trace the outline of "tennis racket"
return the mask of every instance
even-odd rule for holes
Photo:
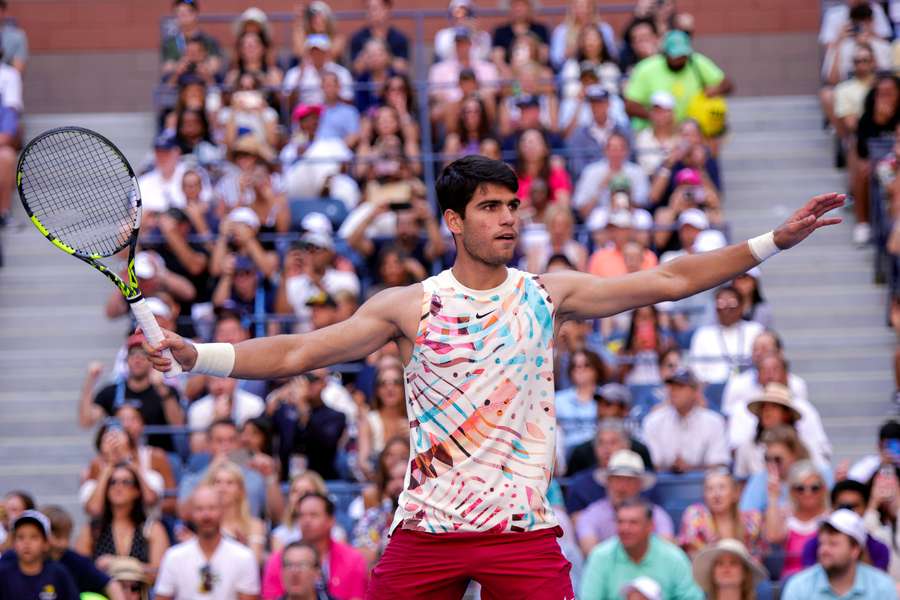
[[[141,219],[141,196],[134,172],[124,156],[108,139],[88,129],[77,127],[62,127],[46,131],[29,142],[22,152],[18,162],[16,182],[22,203],[32,223],[54,246],[94,267],[112,281],[123,294],[144,334],[153,345],[158,345],[165,337],[139,288],[134,267],[135,254]],[[127,247],[128,253],[127,283],[98,259],[112,257]],[[181,369],[167,348],[163,354],[172,361],[171,376],[180,373]]]

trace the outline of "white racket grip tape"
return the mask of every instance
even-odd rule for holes
[[[164,335],[155,318],[148,304],[144,298],[141,298],[135,302],[130,303],[131,309],[142,331],[150,343],[155,346],[159,345],[164,339]],[[180,365],[171,354],[168,348],[163,351],[163,356],[171,361],[171,366],[170,370],[166,372],[166,376],[173,376],[181,374],[183,372]]]

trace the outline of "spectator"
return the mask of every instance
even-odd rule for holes
[[[306,542],[298,541],[290,544],[282,554],[282,582],[284,593],[280,600],[330,600],[333,598],[318,586],[322,576],[322,569],[318,552],[312,544]]]
[[[874,537],[887,546],[890,550],[889,574],[896,580],[900,571],[900,558],[897,522],[900,515],[900,487],[897,476],[895,463],[890,463],[880,468],[872,480],[871,487],[871,495],[864,517],[867,528],[873,533]]]
[[[117,557],[112,560],[109,570],[110,576],[126,600],[143,600],[149,597],[150,587],[148,579],[144,573],[140,561],[129,557]],[[109,600],[114,600],[117,596],[112,596]]]
[[[483,61],[489,61],[492,47],[491,35],[478,27],[476,20],[476,12],[472,0],[451,0],[448,8],[450,25],[438,31],[434,39],[434,50],[435,56],[438,61],[451,59],[455,57],[455,46],[454,42],[455,30],[461,27],[472,31],[472,45],[471,50],[472,58]]]
[[[628,139],[620,133],[614,132],[607,137],[604,159],[588,164],[581,173],[576,184],[571,203],[585,221],[596,207],[610,209],[610,186],[616,176],[628,178],[631,202],[638,207],[647,206],[649,186],[646,174],[638,165],[628,160],[630,151]]]
[[[380,182],[389,183],[404,182],[410,184],[421,170],[418,128],[407,117],[403,118],[397,110],[389,106],[382,106],[376,109],[373,119],[364,119],[361,126],[360,143],[357,149],[357,162],[354,175],[363,183],[370,183],[376,179]]]
[[[36,506],[33,498],[27,492],[19,490],[15,490],[6,493],[0,505],[0,554],[12,546],[12,536],[8,534],[12,531],[12,524],[18,516],[27,510],[34,510]]]
[[[181,187],[183,178],[188,169],[188,165],[180,160],[181,154],[177,139],[172,131],[164,130],[154,139],[154,169],[138,177],[138,183],[142,193],[142,206],[145,211],[162,213],[172,206],[184,209],[186,202],[183,191]]]
[[[97,489],[103,499],[102,510],[98,518],[82,527],[75,546],[78,552],[93,559],[97,567],[108,572],[112,558],[118,556],[129,556],[143,562],[144,573],[152,579],[169,544],[166,531],[160,522],[148,519],[142,496],[143,479],[135,468],[125,463],[105,467],[99,478]]]
[[[213,140],[211,127],[205,109],[199,108],[185,107],[175,113],[176,119],[175,126],[176,140],[183,156],[187,159],[194,161],[204,168],[216,166],[223,158],[223,150]]]
[[[270,54],[270,38],[265,29],[259,32],[247,30],[238,36],[235,47],[235,64],[225,77],[225,87],[230,88],[237,87],[239,81],[244,74],[253,74],[261,83],[261,90],[265,96],[270,89],[277,89],[281,86],[284,75],[279,67],[275,65]],[[240,22],[259,24],[265,20],[265,14],[260,9],[253,7],[246,10],[241,16]]]
[[[362,73],[362,51],[369,39],[379,39],[386,43],[392,57],[392,66],[395,71],[403,73],[407,72],[409,64],[409,42],[404,34],[390,25],[392,0],[367,0],[367,25],[352,35],[350,43],[350,56],[353,66],[353,73]]]
[[[861,559],[866,540],[866,530],[861,518],[855,512],[845,509],[838,509],[822,522],[818,529],[819,547],[817,564],[797,574],[786,583],[781,596],[783,600],[814,600],[852,595],[866,599],[890,600],[898,597],[894,583],[888,576],[874,568],[862,563]]]
[[[495,64],[510,64],[512,60],[512,48],[517,39],[529,33],[537,37],[540,43],[541,62],[546,64],[548,51],[549,35],[546,26],[534,19],[533,12],[533,7],[530,0],[511,0],[509,5],[510,17],[510,22],[497,27],[493,33],[493,41],[492,59]]]
[[[565,453],[568,458],[576,446],[595,439],[598,416],[595,398],[602,398],[602,388],[597,388],[608,381],[608,368],[600,356],[589,350],[583,349],[572,352],[568,366],[569,379],[571,386],[556,392],[555,407],[559,433],[563,437]],[[620,389],[606,388],[617,401],[622,395]]]
[[[612,243],[605,247],[599,248],[591,255],[588,265],[588,272],[603,277],[612,277],[624,275],[629,272],[625,258],[625,252],[629,243],[634,241],[635,219],[630,211],[617,209],[610,214],[606,229]],[[657,258],[653,252],[641,246],[637,257],[638,270],[645,270],[657,266]],[[620,185],[617,181],[611,185]]]
[[[356,108],[342,101],[340,97],[340,80],[337,74],[331,71],[326,71],[322,76],[322,90],[324,98],[322,112],[315,135],[316,139],[329,139],[336,138],[342,140],[348,148],[354,148],[359,138],[360,124],[360,116]]]
[[[649,177],[655,173],[673,153],[681,140],[674,119],[675,97],[667,91],[662,90],[653,93],[650,99],[649,126],[638,133],[635,140],[635,151],[637,162],[644,170]]]
[[[695,558],[698,553],[728,538],[739,540],[754,557],[759,558],[763,555],[765,548],[762,538],[762,514],[755,510],[743,511],[739,509],[740,485],[726,469],[720,468],[708,471],[704,479],[703,492],[703,502],[689,505],[682,515],[678,539],[678,543],[690,558]]]
[[[251,549],[258,564],[262,565],[266,542],[266,527],[262,520],[251,515],[243,476],[240,467],[229,461],[222,461],[210,466],[207,471],[201,485],[209,486],[219,495],[222,511],[221,530],[223,534]]]
[[[619,450],[611,456],[607,468],[599,472],[599,483],[606,488],[607,496],[593,502],[582,511],[576,521],[576,531],[580,547],[585,555],[589,555],[596,545],[614,536],[616,531],[617,509],[628,501],[637,499],[642,491],[645,492],[655,485],[656,476],[646,471],[641,457],[636,453],[629,450]],[[652,531],[667,539],[673,539],[675,533],[672,520],[662,507],[654,504],[652,508]]]
[[[323,103],[324,97],[322,90],[322,78],[326,72],[335,73],[340,83],[340,99],[347,102],[353,102],[353,77],[347,69],[332,60],[331,50],[332,46],[330,38],[323,34],[314,34],[306,37],[303,55],[298,66],[292,67],[285,75],[283,82],[283,93],[288,97],[290,106],[294,106],[299,103],[311,105],[319,105]],[[381,0],[371,0],[376,3]]]
[[[4,63],[15,68],[20,74],[24,74],[29,54],[27,36],[25,32],[13,22],[8,19],[8,2],[4,0],[0,2],[0,37],[0,55]]]
[[[560,103],[558,124],[563,136],[571,136],[575,129],[581,127],[590,127],[595,120],[590,103],[585,101],[586,90],[591,87],[600,84],[600,78],[594,65],[587,60],[579,66],[578,79],[571,83],[578,87],[573,88],[575,96],[563,96]],[[620,130],[630,135],[630,122],[625,110],[623,101],[617,89],[612,90],[606,89],[609,94],[609,115]],[[591,157],[596,158],[597,154]]]
[[[725,383],[730,375],[739,373],[750,361],[752,342],[763,330],[762,326],[756,322],[743,320],[739,293],[733,287],[725,286],[715,292],[717,323],[698,328],[692,337],[690,351],[691,364],[698,378],[705,383]]]
[[[871,499],[870,487],[849,478],[835,483],[830,492],[831,506],[833,510],[848,509],[853,511],[865,520],[865,515]],[[887,571],[891,560],[891,551],[887,544],[883,543],[870,533],[867,532],[865,546],[867,559],[867,563],[883,571]],[[802,564],[804,568],[812,566],[816,563],[819,545],[818,537],[814,537],[806,543],[802,550]],[[870,526],[867,522],[867,531]]]
[[[445,138],[442,154],[449,155],[445,157],[447,161],[464,156],[479,153],[481,143],[492,135],[493,131],[484,101],[476,95],[471,95],[463,98],[460,102],[460,107],[457,122],[452,124],[452,129],[448,127],[451,131]]]
[[[537,129],[543,134],[549,147],[555,151],[562,147],[562,138],[558,135],[559,107],[557,97],[540,82],[548,79],[550,75],[541,73],[544,67],[531,63],[519,66],[510,76],[520,83],[521,93],[507,96],[499,103],[498,130],[503,139],[505,151],[517,151],[519,140],[524,133],[530,129]]]
[[[889,418],[879,427],[877,453],[865,456],[852,465],[847,474],[847,478],[867,484],[871,483],[881,468],[900,464],[900,422],[894,418]]]
[[[565,206],[569,206],[572,187],[572,183],[561,158],[551,156],[547,143],[541,131],[534,129],[526,129],[518,139],[516,167],[518,182],[518,197],[527,207],[532,182],[539,178],[547,183],[549,191],[551,203],[558,203]]]
[[[772,329],[774,318],[772,307],[764,298],[760,287],[761,272],[757,266],[734,278],[731,285],[740,293],[742,308],[742,318],[747,321],[759,322],[765,329]]]
[[[576,50],[573,56],[567,60],[563,66],[559,75],[562,85],[562,96],[567,97],[577,96],[581,88],[580,81],[580,76],[583,69],[590,68],[596,73],[599,85],[611,94],[618,94],[621,75],[619,68],[615,61],[615,47],[608,45],[601,29],[595,24],[588,24],[577,31]],[[585,0],[577,0],[583,4]]]
[[[589,555],[584,569],[579,596],[582,600],[597,600],[614,598],[626,584],[641,576],[649,576],[661,586],[665,598],[673,600],[702,599],[702,593],[692,580],[690,574],[690,561],[678,547],[654,534],[653,509],[642,500],[628,500],[616,509],[616,527],[617,535],[594,548]]]
[[[756,586],[768,578],[768,572],[747,550],[743,543],[735,539],[722,539],[702,552],[694,559],[693,568],[694,579],[707,595],[708,600],[720,600],[731,598],[742,600],[756,600]]]
[[[451,106],[464,98],[460,82],[463,72],[472,71],[475,76],[481,97],[487,102],[493,102],[493,96],[500,77],[496,65],[479,58],[471,52],[472,40],[472,32],[465,28],[457,28],[454,32],[455,55],[432,65],[429,70],[428,79],[430,94],[431,110],[430,110],[432,122],[439,122],[445,119]]]
[[[262,299],[268,313],[272,303],[271,295],[260,293],[260,276],[253,262],[249,257],[242,255],[229,255],[224,258],[221,274],[212,295],[212,302],[215,309],[220,311],[226,309],[234,311],[236,315],[247,316],[252,315],[257,312],[257,302]]]
[[[647,58],[654,56],[659,52],[660,38],[660,33],[655,22],[652,18],[636,16],[626,27],[623,34],[623,47],[620,59],[620,65],[623,73],[630,74],[635,65]]]
[[[699,178],[700,182],[691,182],[692,187],[702,185],[707,192],[716,195],[721,187],[718,165],[709,145],[705,142],[699,125],[695,120],[689,118],[682,121],[679,127],[680,140],[669,153],[660,167],[651,178],[651,185],[649,196],[651,204],[655,206],[673,206],[675,189],[682,184],[677,177],[684,169],[692,169]],[[691,200],[695,204],[705,205],[707,198]],[[710,203],[718,199],[709,197]]]
[[[876,67],[874,54],[871,46],[867,44],[856,44],[851,55],[853,67],[852,76],[848,79],[838,82],[830,94],[830,88],[824,87],[820,93],[825,113],[830,117],[830,121],[843,145],[844,151],[855,155],[855,147],[852,137],[856,132],[859,120],[864,111],[866,97],[875,82]]]
[[[19,515],[12,523],[13,548],[16,554],[16,561],[0,561],[0,599],[13,600],[39,598],[48,588],[54,592],[56,600],[77,600],[79,593],[72,577],[64,566],[48,558],[51,528],[47,517],[34,510],[28,510]]]
[[[630,443],[629,436],[621,419],[609,419],[598,423],[595,439],[587,447],[592,455],[591,460],[581,460],[577,467],[573,463],[568,474],[572,477],[565,496],[566,510],[576,524],[580,513],[593,502],[606,496],[606,490],[600,483],[600,474],[608,465],[611,456],[620,450],[629,449]],[[582,450],[583,445],[578,447],[578,451]]]
[[[851,8],[850,21],[840,32],[837,38],[826,46],[826,51],[822,69],[822,77],[826,84],[826,90],[849,78],[856,67],[853,58],[859,45],[865,44],[874,60],[876,71],[888,71],[892,68],[891,59],[891,47],[890,43],[874,34],[873,12],[870,6],[864,4]],[[830,111],[826,113],[827,117],[831,115]],[[826,100],[828,96],[826,91]]]
[[[284,549],[289,544],[302,539],[302,533],[299,527],[299,502],[305,495],[313,492],[327,496],[328,492],[326,484],[320,475],[314,471],[306,470],[292,476],[288,490],[288,496],[282,523],[272,529],[270,540],[273,553]],[[345,540],[347,533],[337,523],[331,535],[336,539]]]
[[[237,388],[237,380],[223,377],[209,377],[207,383],[209,393],[191,404],[188,410],[188,426],[194,430],[205,430],[216,420],[230,418],[240,427],[248,420],[261,415],[266,407],[263,400],[258,396]]]
[[[161,51],[162,73],[164,77],[168,76],[174,73],[176,77],[182,73],[194,70],[200,70],[209,74],[218,73],[222,68],[221,51],[219,45],[215,38],[200,30],[198,17],[199,7],[196,0],[174,0],[173,5],[174,18],[178,30],[168,36],[162,41]],[[205,48],[207,57],[204,63],[200,64],[191,62],[186,52],[190,40],[200,41]],[[190,68],[193,63],[194,69]]]
[[[372,397],[372,410],[362,403],[358,416],[358,451],[360,467],[370,480],[373,474],[376,458],[382,453],[386,441],[396,436],[408,435],[410,426],[406,411],[403,366],[398,362],[383,363],[377,368],[375,378],[375,391]]]
[[[366,559],[369,567],[373,568],[380,557],[383,553],[389,538],[390,529],[401,491],[403,490],[406,468],[405,460],[389,463],[383,453],[379,455],[377,469],[374,475],[374,481],[379,500],[378,504],[367,508],[355,525],[352,537],[353,545]]]
[[[620,133],[627,139],[627,130],[623,129],[611,113],[611,96],[609,92],[597,83],[584,88],[583,99],[588,102],[591,118],[587,125],[580,125],[576,115],[567,125],[565,120],[560,120],[564,127],[564,133],[571,131],[566,141],[566,145],[574,155],[570,157],[571,170],[576,177],[580,176],[584,168],[596,157],[603,158],[607,143],[613,133]]]
[[[554,28],[551,36],[549,54],[551,65],[556,69],[562,69],[567,61],[577,56],[580,44],[579,39],[586,27],[597,30],[602,36],[602,44],[612,58],[617,58],[617,50],[615,40],[615,34],[611,26],[603,20],[597,13],[596,3],[592,0],[572,0],[568,7],[564,21]]]
[[[636,65],[632,73],[625,91],[626,107],[629,115],[633,117],[636,128],[642,129],[650,115],[651,96],[658,91],[667,91],[675,97],[675,117],[679,122],[688,116],[688,107],[696,95],[702,92],[708,97],[722,96],[730,93],[733,88],[732,83],[715,63],[705,56],[693,50],[690,38],[686,33],[679,31],[670,31],[663,40],[661,54],[649,58]]]
[[[24,108],[22,94],[22,80],[21,73],[14,67],[9,65],[3,56],[4,63],[0,63],[0,186],[0,228],[9,216],[11,205],[11,191],[14,184],[13,178],[15,170],[17,150],[21,143],[20,139],[22,134],[20,120]],[[7,29],[10,25],[2,25],[2,30]],[[0,5],[0,17],[4,9]],[[1,42],[5,46],[5,38]]]
[[[296,6],[294,22],[292,33],[292,47],[295,58],[303,55],[307,36],[318,34],[327,35],[331,41],[330,57],[331,61],[340,62],[345,54],[347,43],[346,35],[336,31],[336,21],[331,7],[322,0],[314,0],[307,5],[299,2]]]
[[[553,256],[563,256],[570,264],[572,269],[581,271],[586,269],[588,255],[586,247],[574,238],[575,232],[575,223],[573,213],[567,205],[557,204],[549,205],[549,190],[540,178],[531,183],[531,196],[529,200],[529,206],[533,212],[531,227],[527,226],[522,235],[522,245],[526,263],[526,270],[537,273],[546,272]],[[538,221],[543,211],[543,224]],[[542,186],[546,192],[542,193]],[[537,206],[533,203],[537,200]]]
[[[326,564],[327,590],[337,600],[360,600],[365,597],[367,578],[366,560],[358,551],[347,545],[333,540],[330,535],[334,522],[335,505],[327,497],[317,493],[311,493],[301,498],[299,506],[299,521],[304,541],[314,546],[319,553],[323,564]],[[281,553],[273,553],[266,564],[263,580],[262,598],[266,600],[278,598],[283,595]]]
[[[618,353],[620,360],[619,375],[627,385],[659,385],[665,381],[660,365],[661,360],[675,345],[667,318],[652,304],[632,311],[624,339],[624,344]],[[643,247],[633,242],[638,251],[643,252]],[[628,246],[626,252],[632,247]]]
[[[357,109],[362,113],[366,113],[379,104],[378,99],[379,92],[383,89],[390,77],[396,74],[391,65],[391,57],[389,48],[383,40],[372,38],[366,42],[359,60],[363,68],[355,75],[356,90],[354,103]]]
[[[680,473],[717,466],[728,466],[731,461],[726,438],[721,434],[725,429],[725,421],[719,414],[703,406],[700,383],[689,368],[684,368],[672,374],[665,382],[669,401],[650,413],[643,422],[643,437],[647,442],[656,469]]]
[[[852,27],[850,14],[852,9],[859,6],[868,6],[872,12],[873,24],[873,34],[879,38],[890,39],[892,35],[892,27],[881,6],[876,2],[865,0],[848,0],[844,2],[828,7],[823,16],[819,37],[819,43],[824,46],[833,42],[840,36],[841,32]]]
[[[194,489],[191,500],[191,519],[196,529],[196,536],[169,549],[164,556],[154,590],[156,600],[179,600],[195,597],[197,593],[210,595],[216,598],[235,598],[239,600],[252,600],[257,598],[260,590],[258,568],[251,549],[222,534],[223,508],[218,492],[210,486],[202,485]]]
[[[105,386],[93,396],[93,389],[102,371],[102,365],[98,363],[91,363],[86,381],[82,389],[79,411],[79,424],[84,428],[93,427],[104,415],[112,417],[120,406],[127,403],[138,408],[146,425],[184,425],[185,415],[180,405],[177,390],[165,384],[162,379],[156,376],[142,346],[144,339],[143,334],[136,334],[129,337],[127,343],[128,352],[127,357],[128,372],[125,379]],[[174,446],[170,435],[149,435],[147,443],[168,452],[173,452]]]

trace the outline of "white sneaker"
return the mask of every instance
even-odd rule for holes
[[[858,246],[863,246],[869,243],[871,238],[871,228],[868,222],[860,222],[855,225],[853,229],[852,236],[853,243]]]

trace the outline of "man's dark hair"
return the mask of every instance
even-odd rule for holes
[[[55,536],[62,538],[69,539],[73,529],[73,522],[69,513],[60,506],[56,505],[48,505],[40,507],[40,512],[44,514],[49,520],[51,529],[51,533]]]
[[[879,441],[882,441],[890,439],[900,439],[900,422],[894,419],[892,419],[885,422],[881,427],[879,431]]]
[[[830,500],[833,507],[837,508],[837,498],[842,493],[848,491],[859,493],[863,497],[863,502],[867,507],[870,496],[870,488],[865,484],[855,480],[850,479],[846,479],[835,483],[830,493]]]
[[[780,335],[773,329],[766,329],[758,335],[766,335],[770,336],[773,340],[778,351],[784,351],[784,346],[783,341]]]
[[[864,3],[850,8],[849,15],[850,20],[854,22],[867,21],[873,19],[874,14],[868,3]]]
[[[452,210],[464,218],[465,208],[478,189],[487,184],[494,184],[505,188],[514,193],[518,191],[518,183],[516,175],[506,163],[477,155],[471,155],[452,162],[443,169],[435,184],[438,202],[442,215],[445,210]]]
[[[730,293],[735,296],[740,300],[741,296],[737,289],[730,285],[726,285],[718,288],[715,292],[715,298],[718,299],[722,294],[726,293]]]
[[[174,0],[172,7],[173,10],[182,4],[191,7],[195,12],[199,11],[199,7],[197,1],[198,0]]]
[[[314,557],[314,561],[316,568],[319,568],[321,559],[318,551],[315,546],[308,542],[303,540],[298,540],[291,543],[284,547],[282,555],[282,566],[284,566],[286,556],[291,549],[304,548],[310,550]]]
[[[653,508],[651,504],[639,497],[635,498],[629,498],[620,503],[615,509],[617,515],[620,510],[628,508],[639,508],[643,510],[647,519],[652,522],[653,518]]]
[[[300,498],[297,504],[298,507],[307,499],[312,497],[317,498],[322,500],[325,506],[326,514],[332,518],[335,514],[335,504],[328,496],[317,492],[308,492]]]
[[[208,427],[207,432],[211,434],[213,430],[217,427],[222,426],[226,426],[238,430],[238,428],[234,420],[230,418],[221,418],[213,421]]]
[[[572,270],[576,270],[574,265],[571,261],[565,254],[558,253],[550,256],[550,257],[547,261],[547,268],[548,268],[555,263],[560,263],[564,265],[567,269]]]

